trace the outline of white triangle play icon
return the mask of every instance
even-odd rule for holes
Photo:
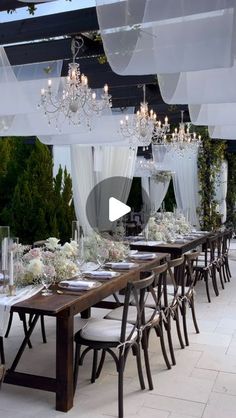
[[[112,222],[120,218],[130,212],[131,212],[131,208],[117,199],[113,197],[109,198],[109,221]]]

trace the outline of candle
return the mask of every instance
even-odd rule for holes
[[[13,251],[10,251],[10,260],[9,275],[9,285],[12,286],[14,285],[14,270],[13,255]]]
[[[78,233],[76,229],[74,232],[74,239],[77,243],[78,239]]]
[[[2,271],[6,271],[8,266],[7,259],[8,239],[5,237],[2,241]]]

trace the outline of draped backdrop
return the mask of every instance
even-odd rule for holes
[[[197,152],[190,146],[183,151],[183,155],[174,148],[169,150],[164,146],[158,145],[153,147],[153,157],[157,166],[161,170],[170,170],[172,174],[173,183],[175,196],[178,209],[182,211],[185,217],[189,220],[192,225],[198,226],[199,223],[197,213],[197,208],[199,205],[199,197],[198,193],[199,189],[197,159]]]
[[[89,232],[91,228],[87,220],[86,213],[86,202],[89,195],[94,186],[103,180],[111,177],[118,176],[124,177],[124,181],[120,190],[107,190],[108,196],[112,196],[112,193],[116,192],[122,202],[126,203],[129,195],[131,183],[128,179],[132,179],[134,174],[135,162],[137,150],[136,148],[131,149],[126,147],[114,147],[110,146],[94,148],[92,147],[84,147],[77,145],[71,145],[71,160],[72,180],[74,200],[76,215],[82,226],[86,228]],[[94,218],[101,220],[100,228],[105,230],[106,226],[103,215],[103,201],[100,202],[99,195],[94,203]]]

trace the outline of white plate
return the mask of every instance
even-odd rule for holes
[[[72,279],[70,280],[65,280],[61,281],[58,285],[58,287],[65,289],[76,291],[81,291],[90,290],[98,287],[102,285],[101,284],[99,281],[85,280],[77,279]]]

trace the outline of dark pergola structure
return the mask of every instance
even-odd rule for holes
[[[108,62],[101,63],[104,57],[104,51],[102,43],[93,38],[89,33],[94,34],[99,28],[95,6],[89,8],[55,14],[41,17],[37,17],[37,10],[34,17],[16,21],[12,21],[0,24],[0,35],[1,45],[4,45],[11,65],[15,65],[54,60],[63,59],[63,63],[62,76],[67,73],[68,62],[71,58],[71,36],[81,34],[84,38],[84,46],[79,58],[79,62],[81,67],[81,71],[87,75],[89,80],[89,85],[93,88],[98,88],[108,83],[114,108],[125,108],[129,106],[133,106],[138,107],[142,98],[142,91],[141,86],[146,83],[147,99],[149,104],[162,120],[167,113],[171,122],[177,125],[180,120],[180,109],[186,110],[185,115],[185,121],[189,120],[187,106],[170,106],[164,103],[161,96],[157,80],[156,74],[141,76],[119,76],[113,72]],[[26,4],[13,0],[0,0],[0,12],[22,7],[26,7]],[[75,1],[79,3],[80,0]]]

